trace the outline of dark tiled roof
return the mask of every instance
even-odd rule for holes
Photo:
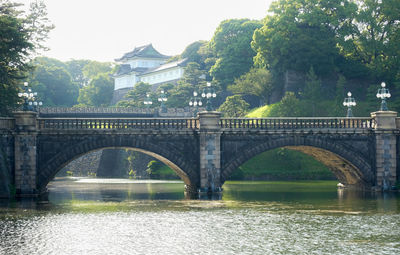
[[[122,61],[125,59],[129,59],[135,57],[155,58],[158,58],[167,59],[171,57],[162,54],[157,51],[153,48],[152,44],[149,44],[144,46],[139,47],[135,47],[134,50],[125,54],[120,58],[119,59],[115,59],[115,61]]]
[[[187,61],[187,58],[181,60],[175,61],[161,65],[157,67],[150,69],[149,69],[145,72],[140,75],[142,75],[156,72],[164,70],[175,67],[180,66],[185,66]]]
[[[114,75],[122,75],[127,74],[131,72],[131,68],[129,64],[124,64],[120,65],[120,66],[116,74]]]
[[[132,72],[141,73],[142,73],[148,70],[150,68],[139,67],[135,68],[131,68],[129,64],[122,64],[115,75],[114,73],[114,76],[119,76],[132,73]]]

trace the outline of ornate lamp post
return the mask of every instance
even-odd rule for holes
[[[216,96],[215,90],[211,87],[211,83],[209,82],[207,82],[207,86],[203,91],[201,95],[203,98],[207,98],[206,109],[206,111],[212,111],[212,109],[211,98],[215,98]]]
[[[356,106],[356,104],[355,99],[351,97],[353,93],[349,92],[347,94],[348,97],[344,99],[343,105],[346,107],[347,107],[347,116],[345,117],[353,117],[352,110],[351,106]]]
[[[166,98],[165,91],[163,90],[161,90],[161,93],[159,98],[158,99],[159,102],[161,102],[160,108],[161,106],[161,111],[162,113],[166,113],[167,111],[167,109],[164,103],[165,102],[167,101],[167,96]]]
[[[201,105],[202,107],[202,102],[200,97],[199,97],[197,92],[195,90],[193,93],[193,97],[191,98],[189,102],[189,106],[194,107],[194,114],[193,112],[194,117],[196,117],[198,112],[198,109]]]
[[[146,98],[144,100],[144,104],[145,104],[147,109],[151,106],[153,102],[152,101],[150,97],[150,94],[146,94]]]
[[[386,86],[385,82],[382,82],[381,85],[381,87],[378,91],[376,95],[377,98],[381,98],[382,99],[381,104],[380,111],[388,111],[387,103],[386,102],[386,98],[390,98],[391,96],[391,95],[389,91],[386,87]]]
[[[22,92],[18,93],[18,97],[23,98],[24,101],[23,106],[23,111],[36,111],[38,106],[42,106],[42,102],[38,102],[36,96],[37,98],[37,92],[32,92],[31,88],[28,87],[28,83],[26,82],[24,82],[24,84],[23,88],[24,92]]]

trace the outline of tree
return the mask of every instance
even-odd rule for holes
[[[222,112],[225,117],[243,117],[245,116],[249,109],[249,104],[245,101],[244,101],[240,95],[234,95],[226,98],[226,100],[218,109],[218,111]]]
[[[339,50],[337,47],[336,33],[345,22],[347,17],[354,9],[354,5],[347,0],[340,1],[332,0],[280,0],[272,3],[269,11],[274,14],[265,18],[263,26],[255,31],[252,46],[257,53],[255,60],[256,65],[262,67],[266,67],[272,70],[275,75],[281,75],[287,70],[292,70],[305,73],[313,66],[318,75],[328,74],[335,70],[335,62],[339,56]]]
[[[255,58],[256,65],[269,68],[274,77],[281,77],[286,70],[294,70],[305,74],[312,65],[317,75],[323,78],[334,72],[340,72],[348,78],[370,80],[378,83],[383,80],[389,84],[398,82],[396,76],[399,72],[400,59],[398,57],[400,53],[400,46],[398,42],[400,38],[400,2],[396,0],[379,1],[375,0],[360,0],[356,1],[348,0],[278,0],[271,4],[270,10],[272,14],[265,18],[263,27],[255,31],[252,45],[257,54]]]
[[[73,82],[77,83],[80,88],[84,87],[84,86],[88,85],[89,81],[89,78],[84,75],[83,72],[84,67],[90,63],[90,60],[71,60],[64,63],[66,64],[66,68],[70,74]]]
[[[188,84],[194,86],[199,86],[199,84],[204,83],[205,83],[205,75],[204,71],[200,69],[200,65],[198,63],[194,62],[188,62],[186,66],[184,70],[185,70],[182,78],[178,83],[179,84]]]
[[[48,15],[46,6],[43,1],[34,1],[30,3],[29,14],[26,16],[25,23],[28,28],[29,37],[31,42],[36,46],[31,53],[35,54],[39,50],[43,50],[45,51],[49,49],[43,44],[48,38],[48,34],[51,30],[55,28],[55,27],[46,16]]]
[[[187,61],[190,62],[194,62],[200,65],[203,65],[203,66],[202,66],[198,68],[204,69],[204,57],[203,56],[199,51],[201,47],[203,47],[209,42],[205,41],[197,41],[193,43],[189,45],[188,45],[182,53],[180,57],[182,59],[187,58]]]
[[[301,114],[302,112],[303,106],[299,99],[297,98],[293,92],[286,92],[285,95],[274,110],[271,110],[270,114],[271,116],[280,117],[297,117],[303,115]]]
[[[147,94],[151,92],[151,85],[147,83],[142,82],[138,82],[140,83],[135,84],[134,88],[128,92],[125,96],[126,100],[123,100],[117,103],[117,106],[128,107],[137,107],[141,108],[145,107],[144,103],[143,103],[145,98]],[[153,99],[153,105],[155,102],[154,97]]]
[[[211,50],[216,58],[215,64],[211,67],[210,74],[220,85],[222,90],[225,90],[228,85],[233,83],[234,79],[249,71],[253,64],[253,58],[255,54],[250,44],[252,40],[254,31],[262,26],[261,22],[257,21],[253,21],[246,19],[232,19],[223,21],[217,28],[213,37],[209,43],[210,50]]]
[[[307,113],[305,114],[310,115],[314,118],[317,114],[317,109],[318,105],[322,99],[321,94],[321,81],[317,76],[315,73],[313,68],[311,67],[309,72],[308,72],[304,90],[302,94],[302,99],[306,102],[308,103],[309,107],[305,108],[307,109],[311,109],[311,113]]]
[[[89,80],[92,79],[101,73],[108,73],[112,71],[112,67],[111,63],[106,63],[95,61],[91,61],[85,65],[82,70],[82,72],[85,78]]]
[[[100,106],[109,106],[113,95],[114,88],[114,84],[112,80],[109,75],[102,73],[104,74],[99,74],[90,81],[89,85],[80,89],[79,92],[78,102],[82,105],[99,107]]]
[[[362,1],[357,1],[358,7],[354,16],[349,18],[349,29],[346,30],[344,36],[338,37],[342,40],[339,41],[342,50],[342,54],[363,64],[369,69],[373,79],[376,81],[382,80],[389,81],[393,81],[399,69],[400,61],[398,57],[400,54],[400,47],[399,43],[400,35],[400,1],[394,0],[377,1],[375,0],[364,0]]]
[[[42,63],[36,62],[36,68],[31,74],[29,78],[29,82],[34,91],[38,92],[38,96],[45,106],[66,106],[70,107],[76,104],[79,92],[79,88],[76,84],[72,82],[71,77],[68,72],[64,68],[52,65],[46,65]]]
[[[232,91],[234,94],[251,95],[256,96],[260,98],[260,105],[264,103],[268,103],[268,100],[272,92],[273,86],[270,73],[268,70],[261,68],[253,68],[247,73],[241,76],[235,80],[233,85],[228,86],[228,90]]]
[[[343,102],[346,95],[344,88],[346,81],[345,77],[343,75],[339,75],[338,82],[337,80],[336,87],[335,98],[333,101],[332,109],[331,114],[333,116],[339,117],[344,115]]]
[[[17,93],[20,85],[31,67],[28,63],[29,58],[42,47],[42,43],[52,26],[47,26],[44,22],[46,16],[45,7],[41,0],[31,4],[31,7],[29,15],[25,17],[23,12],[17,9],[22,5],[6,0],[0,0],[0,89],[0,115],[8,115],[10,108],[15,107],[18,101]],[[41,8],[36,8],[39,4]]]

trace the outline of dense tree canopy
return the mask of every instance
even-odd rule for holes
[[[79,104],[85,106],[89,106],[100,107],[109,106],[113,95],[114,87],[114,82],[107,73],[100,73],[90,81],[89,85],[84,87],[79,90],[79,95],[78,100]]]
[[[44,106],[66,106],[70,107],[76,104],[79,92],[79,88],[72,80],[70,75],[66,69],[59,65],[54,65],[50,64],[43,59],[39,59],[41,60],[34,61],[35,65],[35,69],[30,75],[29,79],[29,83],[32,87],[38,94],[39,99],[43,102]]]
[[[144,98],[145,100],[147,94],[151,93],[151,87],[148,83],[140,82],[133,87],[133,89],[128,92],[125,96],[126,99],[119,102],[118,102],[117,106],[128,107],[137,107],[142,108],[145,106],[144,103]],[[155,103],[154,99],[152,103]]]
[[[261,68],[254,68],[247,73],[238,78],[234,81],[233,85],[228,86],[228,89],[235,94],[249,95],[253,95],[259,97],[262,105],[268,103],[268,99],[271,94],[273,90],[273,86],[270,73],[267,69]]]
[[[240,95],[234,95],[226,98],[226,100],[218,109],[218,111],[221,111],[225,117],[244,117],[247,112],[248,112],[249,108],[249,104],[245,101],[244,101]]]
[[[90,60],[71,60],[66,62],[66,68],[70,74],[73,82],[77,83],[79,86],[81,88],[87,85],[88,85],[89,81],[90,78],[85,76],[83,72],[84,67],[90,63]]]
[[[252,40],[254,31],[262,26],[261,22],[244,19],[232,19],[221,22],[209,44],[210,49],[215,57],[215,64],[211,67],[210,74],[220,85],[223,90],[234,81],[234,79],[249,71],[253,64],[253,57],[255,54],[250,44]]]
[[[30,67],[28,60],[37,51],[44,48],[43,42],[47,37],[47,33],[54,27],[48,23],[47,15],[45,6],[42,1],[38,1],[31,3],[30,11],[26,15],[18,8],[22,5],[6,0],[0,0],[0,91],[0,115],[9,114],[9,108],[15,106],[18,101],[17,94],[18,90]]]
[[[400,82],[400,61],[398,57],[400,53],[400,46],[398,42],[400,38],[400,1],[392,0],[385,1],[371,0],[361,0],[357,1],[349,0],[277,0],[271,4],[270,13],[264,20],[263,26],[255,31],[251,47],[258,53],[254,59],[256,66],[270,69],[275,85],[282,84],[288,71],[294,71],[306,80],[306,74],[312,68],[325,89],[329,83],[329,91],[333,92],[336,82],[333,81],[342,75],[346,78],[343,83],[351,80],[354,82],[340,85],[344,87],[350,87],[358,93],[358,97],[363,100],[371,94],[375,93],[381,81],[385,81],[392,90],[393,95],[399,94]],[[299,90],[305,92],[307,83],[301,82]],[[323,95],[320,100],[333,100]],[[393,104],[400,107],[400,101]],[[335,107],[336,114],[340,111]],[[338,101],[338,94],[334,100]],[[299,100],[312,100],[303,98]],[[305,107],[306,111],[311,107]]]
[[[368,0],[358,1],[344,0],[340,1],[332,0],[279,0],[272,3],[270,10],[273,14],[266,17],[262,28],[256,30],[252,44],[257,53],[255,60],[256,65],[267,67],[276,72],[280,73],[286,70],[293,70],[306,72],[313,66],[317,75],[325,75],[333,71],[340,71],[345,72],[360,70],[360,65],[368,69],[372,78],[380,78],[391,79],[395,76],[392,72],[399,64],[398,56],[400,47],[398,43],[400,31],[400,2],[395,0],[384,1]],[[367,75],[360,71],[361,76]]]
[[[272,3],[270,11],[274,14],[265,18],[263,27],[255,31],[252,45],[257,54],[255,58],[255,62],[258,66],[267,67],[279,74],[287,70],[293,70],[305,73],[313,66],[318,75],[325,75],[335,70],[335,62],[339,56],[339,50],[336,46],[337,40],[338,30],[343,29],[342,26],[346,26],[346,20],[350,13],[355,8],[353,4],[346,0],[342,1],[330,0],[279,0]]]
[[[112,63],[94,61],[90,61],[82,67],[82,74],[83,74],[85,78],[89,80],[94,78],[100,73],[108,73],[112,71]]]

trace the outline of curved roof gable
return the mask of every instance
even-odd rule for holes
[[[140,75],[143,75],[153,73],[160,71],[161,71],[175,67],[182,66],[186,66],[187,63],[186,63],[188,59],[186,58],[184,59],[180,59],[182,60],[175,61],[161,65],[158,67],[153,68],[148,70]]]
[[[120,58],[119,59],[115,59],[115,61],[121,61],[130,59],[136,57],[148,58],[167,59],[171,57],[162,54],[153,48],[152,44],[148,44],[148,45],[141,46],[139,47],[135,47],[134,50],[125,54]]]

